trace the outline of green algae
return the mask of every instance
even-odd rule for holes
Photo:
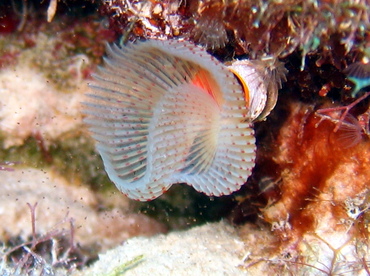
[[[19,146],[13,146],[7,149],[3,148],[0,152],[0,160],[15,163],[17,168],[30,167],[41,169],[50,169],[56,173],[62,175],[69,183],[81,183],[89,185],[93,190],[105,190],[112,185],[105,173],[101,159],[95,151],[93,143],[82,136],[80,137],[73,137],[53,142],[49,148],[45,148],[40,140],[34,137],[30,137],[24,141],[24,144]],[[2,146],[4,139],[4,133],[0,137],[0,146]]]
[[[115,268],[110,272],[104,275],[105,276],[115,276],[124,275],[125,273],[126,272],[132,268],[140,264],[144,259],[144,255],[139,255],[119,266]]]

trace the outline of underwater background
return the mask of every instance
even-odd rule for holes
[[[84,0],[0,0],[0,7],[0,184],[0,275],[141,275],[149,272],[154,275],[337,275],[370,275],[369,234],[370,220],[370,129],[370,23],[369,0],[342,1],[338,0],[315,1],[171,0],[162,1],[108,0],[104,1]],[[253,122],[256,147],[251,175],[243,180],[244,185],[234,193],[219,197],[206,195],[185,184],[173,185],[166,193],[151,201],[139,202],[123,196],[109,179],[90,132],[84,121],[83,104],[91,90],[88,86],[106,54],[106,43],[123,46],[153,39],[190,41],[224,64],[245,59],[261,62],[263,75],[261,86],[275,84],[276,93],[268,93],[264,101],[274,103],[269,116]],[[283,71],[277,71],[271,60],[282,64]]]

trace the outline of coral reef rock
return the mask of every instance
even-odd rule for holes
[[[244,245],[237,236],[234,228],[223,222],[220,222],[193,228],[187,231],[173,232],[167,235],[162,235],[151,238],[136,238],[130,239],[122,245],[99,256],[99,261],[79,275],[120,275],[124,273],[126,275],[147,275],[150,270],[150,275],[245,275],[243,270],[237,266],[243,263],[241,259],[244,249]]]
[[[68,132],[76,129],[81,121],[80,104],[83,98],[83,93],[77,93],[71,94],[58,92],[40,72],[29,67],[19,66],[15,68],[7,68],[0,73],[0,103],[1,107],[0,112],[0,130],[6,135],[4,143],[5,148],[17,145],[22,145],[29,136],[41,135],[47,144]],[[87,87],[86,83],[84,87],[80,87],[81,91],[86,91]]]
[[[56,229],[69,229],[70,222],[69,218],[73,218],[75,242],[83,246],[97,246],[103,250],[118,244],[130,237],[138,235],[151,235],[165,231],[164,227],[152,219],[140,214],[130,214],[119,208],[103,211],[98,211],[99,203],[96,196],[87,188],[75,185],[70,185],[62,178],[50,172],[33,169],[18,169],[12,172],[4,171],[0,172],[0,181],[2,185],[2,192],[0,196],[0,219],[1,223],[0,234],[0,241],[6,241],[13,237],[21,237],[21,240],[25,240],[32,235],[31,213],[27,203],[33,205],[37,202],[35,227],[37,234],[43,234]]]

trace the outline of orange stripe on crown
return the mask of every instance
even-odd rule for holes
[[[216,82],[211,76],[208,71],[205,70],[201,68],[193,77],[190,82],[198,87],[199,87],[211,96],[217,103],[219,107],[222,104],[224,100],[221,93],[220,89]]]
[[[233,68],[229,67],[229,69],[235,76],[237,80],[241,85],[243,89],[244,97],[246,105],[246,107],[250,108],[250,95],[249,88],[247,84],[244,80],[242,76],[235,70]]]

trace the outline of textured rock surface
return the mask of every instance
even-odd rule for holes
[[[218,223],[208,224],[185,231],[179,232],[173,232],[167,235],[162,235],[151,238],[134,238],[127,241],[121,246],[100,255],[99,261],[90,268],[78,275],[122,275],[119,273],[126,273],[123,275],[149,275],[167,275],[245,275],[243,269],[238,267],[242,262],[243,253],[245,249],[244,244],[237,236],[234,228],[222,222]]]
[[[70,185],[62,178],[50,172],[33,169],[18,169],[12,172],[0,171],[0,180],[2,192],[0,194],[0,240],[5,241],[13,237],[20,237],[25,240],[32,235],[31,218],[31,213],[27,203],[33,205],[37,202],[36,213],[36,234],[43,234],[56,229],[69,229],[69,218],[73,218],[75,233],[75,242],[85,246],[97,246],[103,249],[114,246],[135,235],[152,235],[166,230],[162,225],[143,215],[129,213],[124,209],[125,204],[121,203],[121,207],[112,210],[98,211],[99,203],[95,194],[85,187]],[[123,196],[120,201],[124,201]]]
[[[6,137],[4,143],[5,148],[17,145],[22,145],[29,136],[36,135],[41,135],[48,145],[51,141],[58,139],[61,135],[77,129],[81,124],[81,120],[80,103],[83,99],[83,91],[87,91],[87,84],[80,82],[77,91],[82,92],[71,94],[58,92],[48,79],[35,69],[27,66],[20,66],[13,68],[9,68],[0,72],[0,129]]]

